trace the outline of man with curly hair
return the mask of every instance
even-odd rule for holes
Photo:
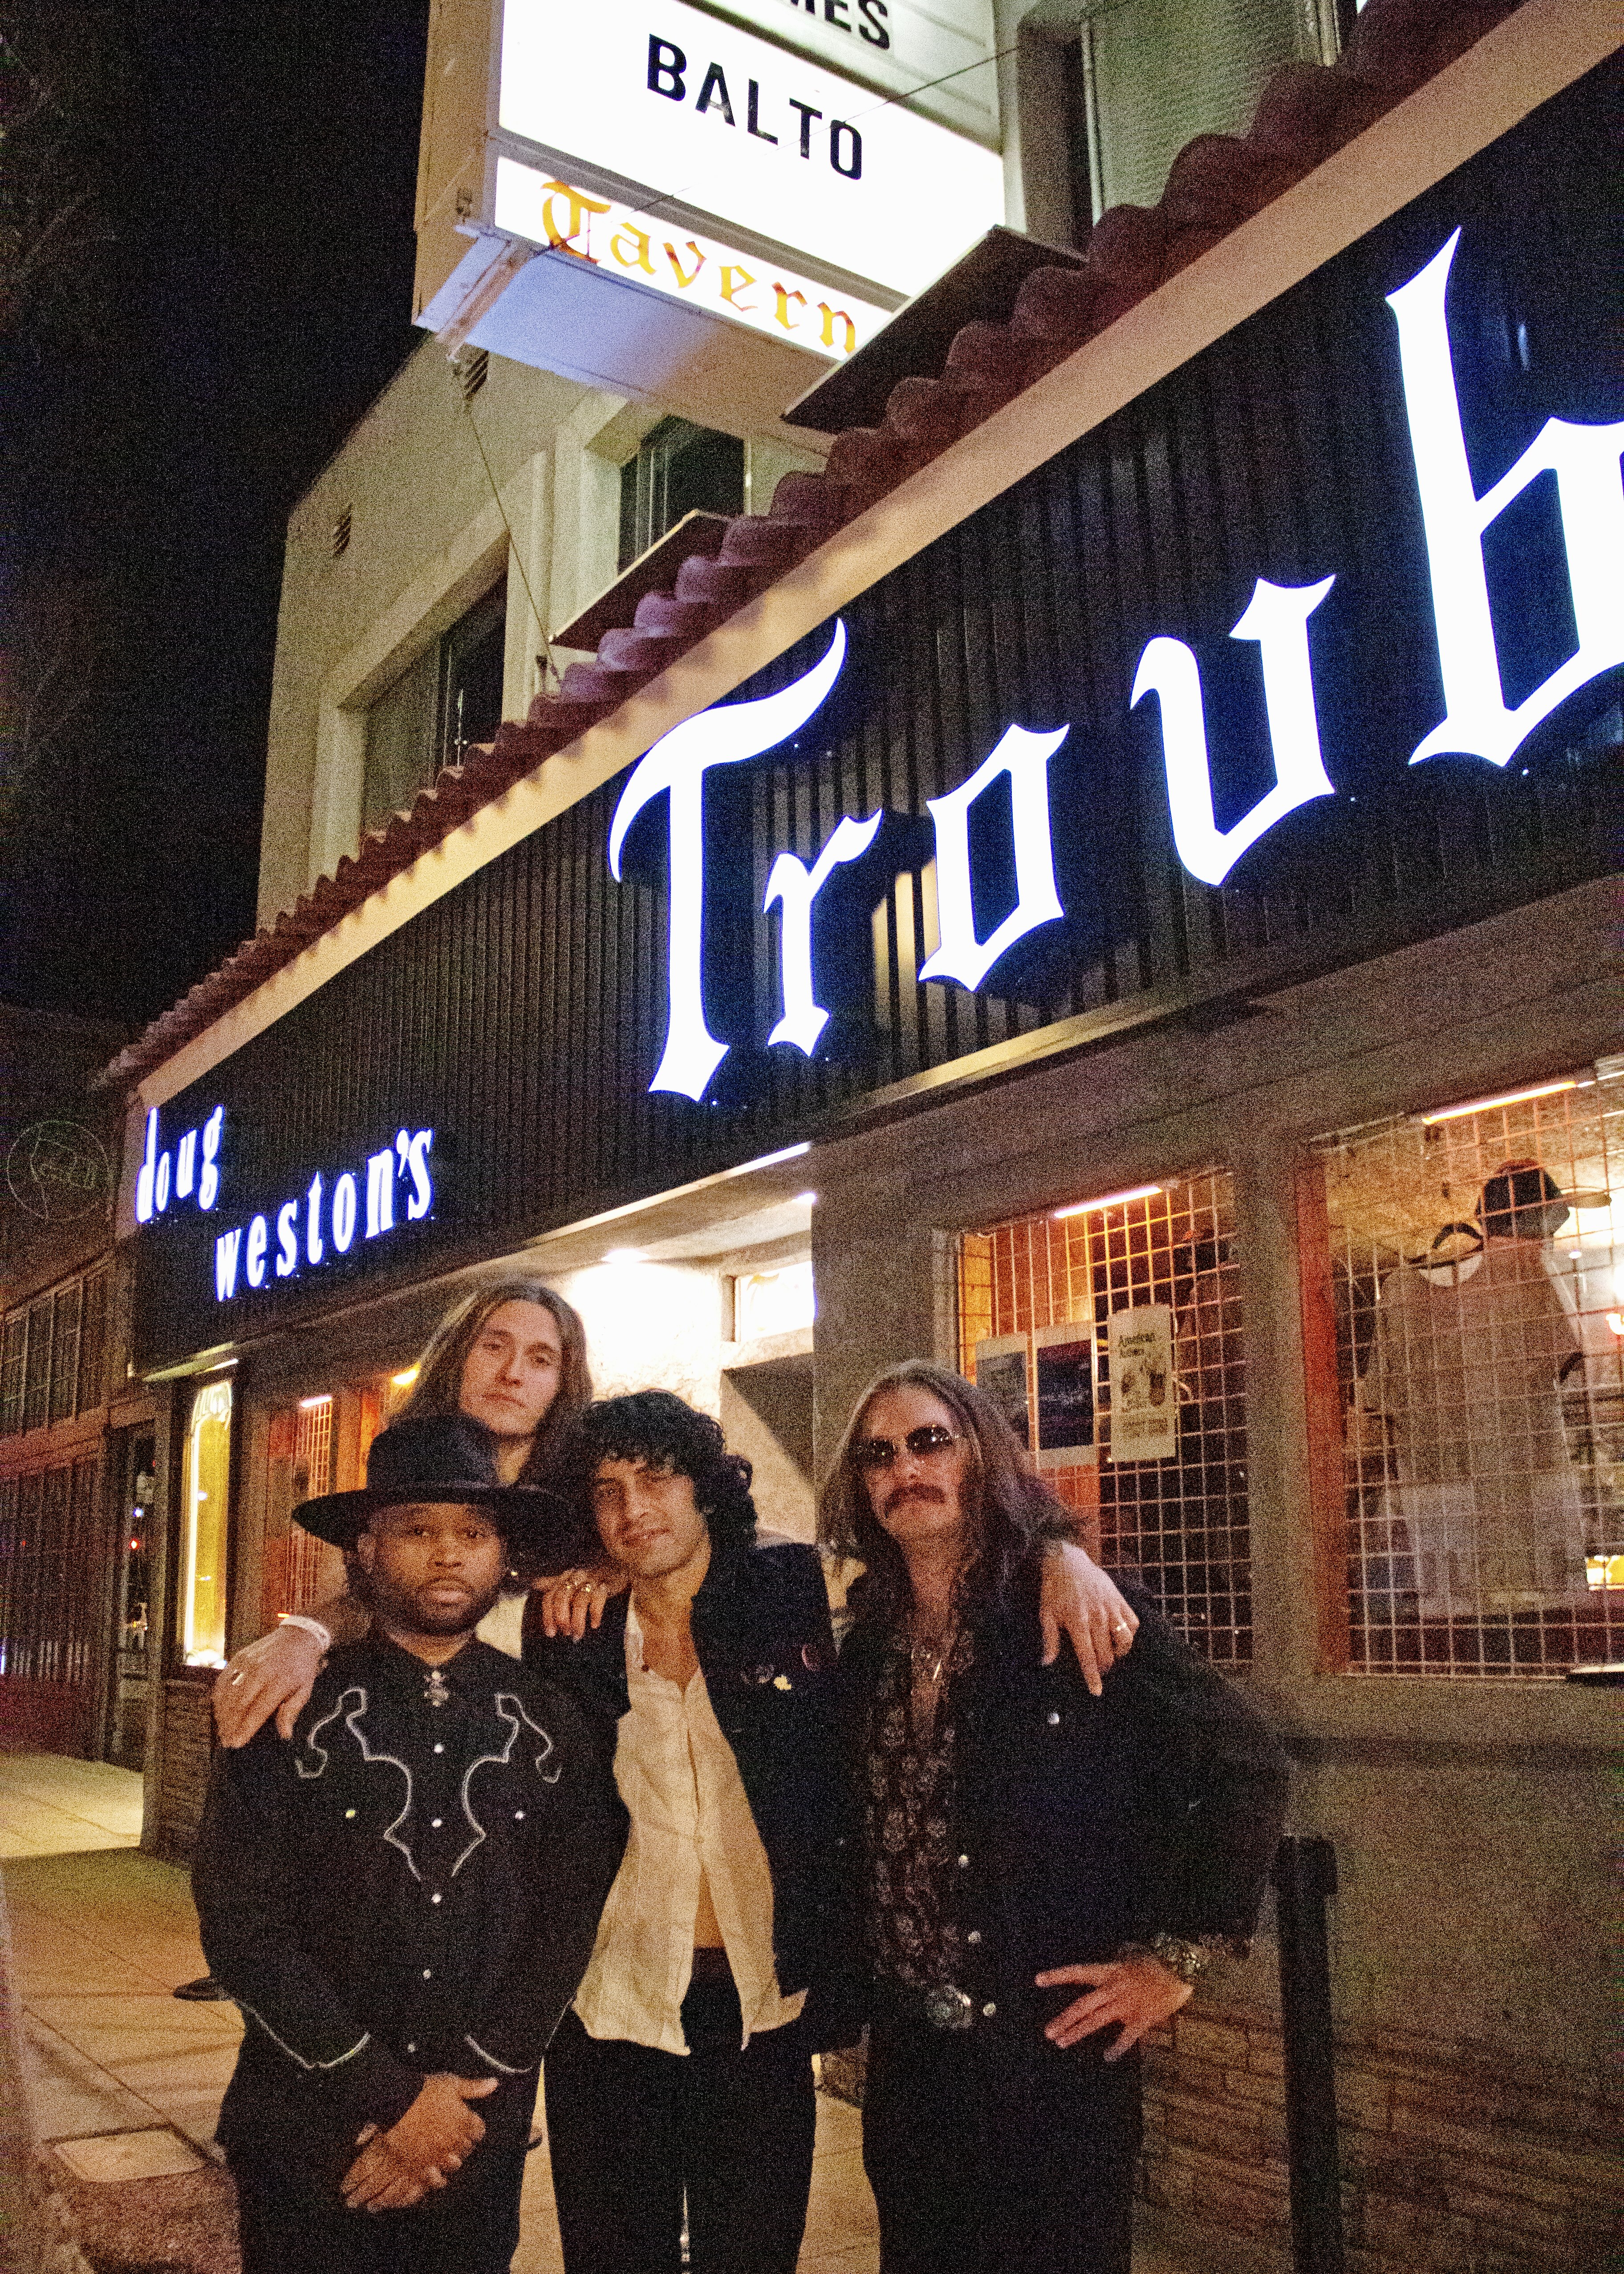
[[[816,2123],[810,2053],[854,2036],[843,1985],[853,1947],[846,1901],[848,1807],[832,1706],[834,1645],[820,1560],[812,1547],[757,1540],[748,1462],[728,1452],[718,1424],[668,1392],[650,1389],[590,1406],[567,1439],[553,1476],[628,1585],[578,1643],[530,1620],[524,1653],[573,1694],[612,1739],[627,1841],[585,1977],[545,2064],[547,2130],[568,2274],[676,2274],[686,2207],[690,2267],[705,2274],[793,2274],[806,2217]]]

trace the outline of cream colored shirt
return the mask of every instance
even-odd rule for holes
[[[577,2014],[590,2037],[628,2041],[673,2053],[687,2053],[680,2011],[689,1984],[702,1874],[706,1878],[741,2007],[744,2042],[798,2017],[807,1994],[780,1995],[772,1954],[773,1894],[767,1857],[751,1813],[735,1758],[715,1718],[702,1669],[683,1688],[643,1665],[643,1634],[634,1606],[628,1605],[626,1654],[630,1709],[619,1726],[613,1774],[631,1819],[627,1851],[604,1911],[591,1959],[575,2002]]]

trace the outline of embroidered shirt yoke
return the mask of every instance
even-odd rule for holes
[[[333,1652],[289,1746],[267,1728],[246,1748],[218,1754],[193,1872],[205,1954],[248,2022],[235,2090],[249,2072],[261,2122],[267,2101],[313,2120],[395,2122],[432,2071],[514,2076],[535,2067],[584,1967],[616,1851],[605,1763],[576,1706],[550,1682],[475,1640],[434,1669],[377,1634]]]

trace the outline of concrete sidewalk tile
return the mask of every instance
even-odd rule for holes
[[[861,2145],[861,2115],[860,2110],[821,2090],[817,2096],[817,2112],[815,2156]]]
[[[203,2160],[190,2142],[181,2140],[169,2127],[91,2137],[57,2144],[55,2152],[80,2180],[97,2184],[111,2184],[169,2176],[199,2168]]]
[[[25,2014],[22,2036],[22,2051],[38,2136],[48,2142],[152,2126],[155,2111],[144,2100],[35,2017]]]
[[[29,1999],[30,2009],[87,2056],[117,2073],[135,2061],[203,2051],[223,2044],[234,2046],[242,2033],[237,2009],[229,2004],[189,2005],[163,1993],[143,1991],[121,1997],[56,1997]]]

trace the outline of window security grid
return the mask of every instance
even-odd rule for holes
[[[0,1480],[0,1676],[72,1687],[88,1682],[93,1671],[93,1604],[86,1588],[70,1584],[70,1576],[92,1568],[96,1547],[98,1462],[91,1457]]]
[[[1326,1137],[1314,1146],[1303,1210],[1311,1386],[1318,1365],[1322,1509],[1335,1572],[1327,1655],[1356,1673],[1460,1677],[1559,1675],[1573,1663],[1624,1657],[1624,1081],[1587,1073],[1538,1095],[1402,1118]]]
[[[293,1459],[293,1496],[296,1502],[328,1493],[332,1488],[334,1398],[329,1395],[303,1401],[297,1409]],[[323,1542],[295,1523],[289,1533],[283,1593],[286,1599],[276,1607],[286,1612],[305,1612],[320,1597]]]
[[[1137,1568],[1170,1618],[1192,1645],[1218,1664],[1249,1665],[1252,1645],[1248,1527],[1245,1353],[1239,1295],[1232,1174],[1211,1167],[1106,1208],[1020,1218],[960,1239],[959,1280],[961,1370],[974,1376],[977,1343],[1072,1322],[1093,1327],[1094,1416],[1099,1465],[1055,1467],[1045,1479],[1078,1514],[1081,1532],[1106,1564]],[[1170,1308],[1177,1451],[1164,1459],[1111,1460],[1110,1314],[1154,1304]]]
[[[104,1269],[75,1280],[15,1311],[7,1317],[0,1341],[0,1436],[15,1434],[75,1418],[100,1405],[103,1398],[108,1276]]]

